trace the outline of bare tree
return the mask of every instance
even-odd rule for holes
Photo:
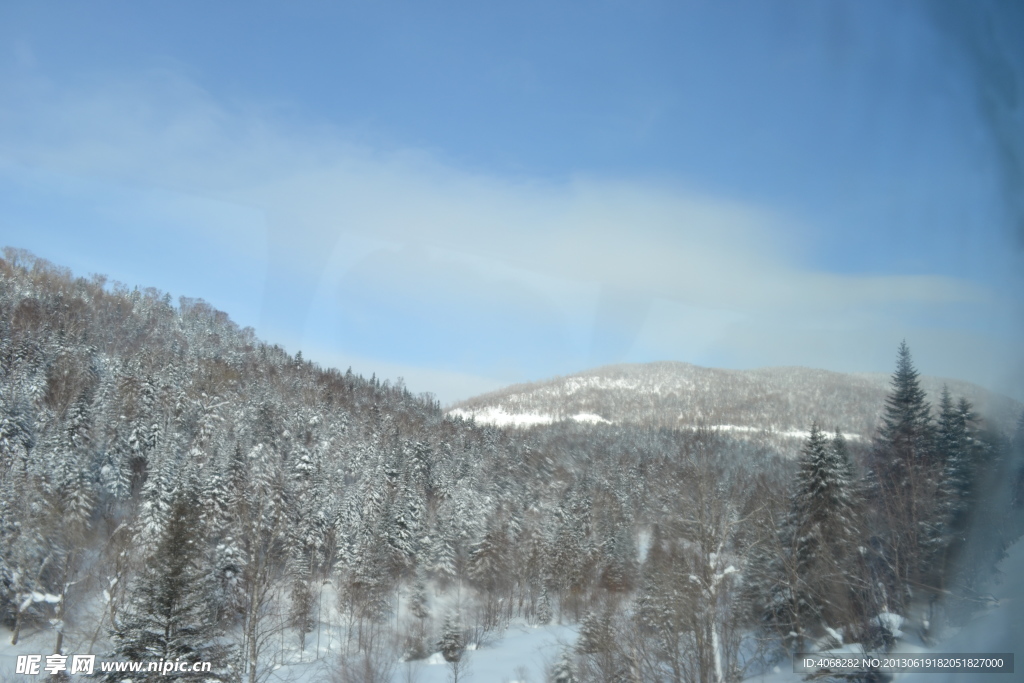
[[[465,636],[458,613],[451,613],[446,618],[439,643],[440,650],[449,668],[449,679],[454,683],[458,683],[468,674],[469,660]]]
[[[740,512],[749,487],[736,470],[727,467],[714,434],[702,429],[686,442],[675,469],[666,480],[663,493],[670,513],[666,516],[664,540],[657,534],[649,555],[635,616],[639,636],[627,639],[632,668],[651,673],[668,670],[673,682],[718,683],[738,679],[743,668],[740,652],[742,616],[737,593],[737,580],[744,565],[737,543],[744,521]]]
[[[361,650],[354,654],[341,656],[336,683],[391,683],[398,666],[398,656],[392,640],[384,629],[376,629],[373,634],[367,638]]]

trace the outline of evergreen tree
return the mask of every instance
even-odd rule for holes
[[[396,574],[405,573],[415,565],[423,535],[422,524],[424,513],[419,493],[407,485],[407,481],[403,481],[399,488],[393,501],[388,505],[383,519],[385,539],[390,551],[392,565]]]
[[[635,561],[633,556],[635,551],[634,546],[628,532],[620,527],[601,547],[602,554],[601,583],[607,590],[624,592],[631,588]]]
[[[137,520],[135,535],[136,543],[143,547],[153,547],[158,541],[160,535],[168,522],[174,495],[178,492],[173,472],[177,467],[177,463],[168,458],[163,458],[158,467],[151,471],[142,489],[143,502]]]
[[[409,604],[409,610],[421,623],[428,618],[430,615],[424,572],[421,570],[417,572],[415,583],[412,588]]]
[[[539,598],[536,613],[537,625],[545,625],[549,624],[553,616],[547,589],[548,588],[544,587]]]
[[[828,439],[815,422],[802,449],[788,516],[779,526],[765,528],[766,541],[757,547],[751,560],[746,589],[748,599],[754,603],[760,618],[799,650],[804,638],[822,633],[825,627],[840,628],[852,625],[859,619],[857,557],[856,551],[861,527],[857,506],[853,469],[844,439],[838,429],[833,439]]]
[[[439,645],[439,649],[449,668],[450,680],[454,683],[459,683],[466,673],[468,665],[468,658],[466,654],[466,643],[462,629],[461,622],[457,613],[449,613],[445,620]]]
[[[458,561],[457,542],[454,537],[455,531],[451,525],[446,524],[442,526],[438,520],[438,528],[433,536],[434,542],[431,552],[431,568],[441,587],[445,587],[456,579],[458,572]]]
[[[977,463],[981,458],[982,444],[975,438],[976,418],[971,405],[965,398],[955,404],[945,385],[941,395],[936,433],[936,452],[942,466],[942,472],[938,488],[937,519],[930,539],[929,558],[938,587],[943,587],[948,579],[952,564],[959,552],[969,523]]]
[[[451,612],[446,617],[443,625],[441,638],[438,644],[439,649],[445,661],[452,663],[461,661],[465,651],[466,647],[461,625],[461,621],[457,613]]]
[[[949,545],[946,550],[945,585],[954,591],[974,592],[997,575],[996,564],[1006,556],[1006,551],[1021,534],[1021,516],[1014,504],[1014,479],[1019,463],[1020,451],[1014,452],[1014,446],[998,434],[982,428],[969,403],[961,398],[956,409],[965,425],[965,440],[959,468],[953,460],[949,474],[959,488],[952,490]]]
[[[937,442],[939,453],[943,463],[943,475],[941,479],[941,491],[949,523],[954,529],[963,527],[968,514],[976,476],[976,467],[983,458],[984,445],[977,437],[978,417],[967,399],[961,398],[954,407],[945,388],[941,406]]]
[[[559,660],[554,666],[551,672],[551,677],[552,683],[576,683],[576,679],[575,672],[570,653],[567,649],[564,649]]]
[[[856,532],[853,470],[845,442],[839,430],[830,442],[816,424],[812,424],[810,434],[802,449],[793,504],[797,525],[806,535],[810,534],[840,546],[845,546]]]
[[[947,463],[962,446],[964,437],[964,424],[960,420],[947,384],[943,386],[940,396],[938,423],[936,429],[936,446],[941,459]]]
[[[201,563],[204,556],[196,502],[183,492],[174,500],[166,526],[142,575],[135,584],[126,608],[117,616],[112,634],[115,647],[112,658],[148,662],[161,660],[166,661],[211,662],[212,673],[174,672],[165,674],[151,672],[131,673],[131,681],[156,680],[185,680],[218,681],[231,679],[231,671],[228,665],[228,649],[220,642],[222,634],[216,624],[208,603],[209,591],[208,573]],[[109,673],[105,680],[112,683],[128,680],[123,673]]]
[[[891,381],[891,389],[887,397],[879,436],[886,456],[905,468],[925,460],[932,455],[932,431],[930,407],[919,381],[919,374],[914,367],[909,349],[904,340],[898,350],[897,366]]]
[[[486,593],[492,594],[499,590],[507,578],[505,570],[509,563],[506,554],[508,539],[501,521],[492,518],[486,526],[486,530],[482,538],[472,546],[469,556],[467,572],[470,580],[480,589]]]
[[[929,585],[935,581],[933,561],[935,540],[939,535],[940,480],[943,468],[935,448],[935,433],[931,420],[930,409],[905,341],[899,349],[896,369],[887,398],[881,426],[871,456],[870,478],[873,507],[878,517],[877,526],[884,528],[884,557],[888,579],[880,600],[892,609],[901,609],[913,594],[913,586]]]
[[[606,652],[610,647],[613,636],[611,620],[613,614],[608,610],[588,612],[581,623],[579,637],[575,649],[582,654],[593,654]]]
[[[621,638],[614,620],[615,609],[610,601],[599,611],[589,612],[582,621],[578,640],[575,648],[580,657],[582,668],[587,678],[593,677],[597,680],[617,681],[630,679],[623,676],[623,660],[620,645]]]
[[[812,425],[811,433],[802,451],[794,501],[793,524],[796,537],[796,568],[808,593],[799,600],[826,626],[847,625],[853,617],[849,602],[851,592],[848,560],[858,537],[852,468],[844,440],[839,432],[830,442],[816,425]]]
[[[0,509],[0,543],[4,549],[0,556],[0,614],[12,627],[11,645],[17,645],[22,627],[33,622],[44,622],[50,615],[46,600],[37,600],[36,596],[44,597],[52,580],[52,555],[49,539],[45,536],[46,527],[31,523],[33,516],[40,516],[46,509],[45,501],[35,486],[29,486],[22,477],[10,476],[1,480],[0,492],[4,499]]]

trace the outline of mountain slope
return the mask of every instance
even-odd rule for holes
[[[741,371],[706,368],[679,362],[610,365],[538,383],[516,385],[453,405],[448,414],[501,425],[531,426],[567,419],[588,422],[630,423],[661,427],[690,427],[702,424],[739,432],[766,431],[799,437],[805,433],[812,418],[828,429],[837,428],[854,437],[867,438],[872,433],[883,408],[889,377],[882,374],[847,374],[797,367],[767,368]],[[934,404],[944,383],[955,397],[965,397],[998,429],[1010,432],[1023,407],[1019,402],[964,381],[922,377],[922,384]]]

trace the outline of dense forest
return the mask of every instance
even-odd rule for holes
[[[798,458],[715,429],[562,422],[526,430],[505,430],[446,415],[431,396],[413,396],[403,385],[320,367],[259,339],[204,302],[73,275],[24,251],[6,249],[0,263],[0,617],[14,643],[30,634],[52,634],[52,652],[76,651],[133,660],[205,660],[215,665],[201,680],[265,681],[289,648],[321,657],[321,641],[333,639],[331,675],[337,681],[388,681],[399,663],[440,652],[458,682],[468,645],[487,646],[512,622],[578,624],[579,637],[548,669],[552,681],[735,681],[802,651],[847,642],[884,650],[912,629],[927,643],[982,609],[1000,557],[1024,530],[1024,418],[1011,435],[994,428],[961,396],[925,394],[906,345],[900,346],[886,401],[872,439],[848,443],[832,424],[811,424]]]

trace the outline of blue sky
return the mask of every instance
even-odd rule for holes
[[[898,342],[906,337],[924,373],[968,379],[1023,398],[1024,148],[1024,14],[1010,3],[831,2],[699,3],[686,2],[344,3],[287,3],[3,3],[0,21],[0,243],[25,248],[83,274],[98,272],[124,282],[206,299],[263,337],[320,362],[394,378],[447,402],[500,386],[622,361],[678,360],[720,367],[801,365],[839,370],[890,372]]]

